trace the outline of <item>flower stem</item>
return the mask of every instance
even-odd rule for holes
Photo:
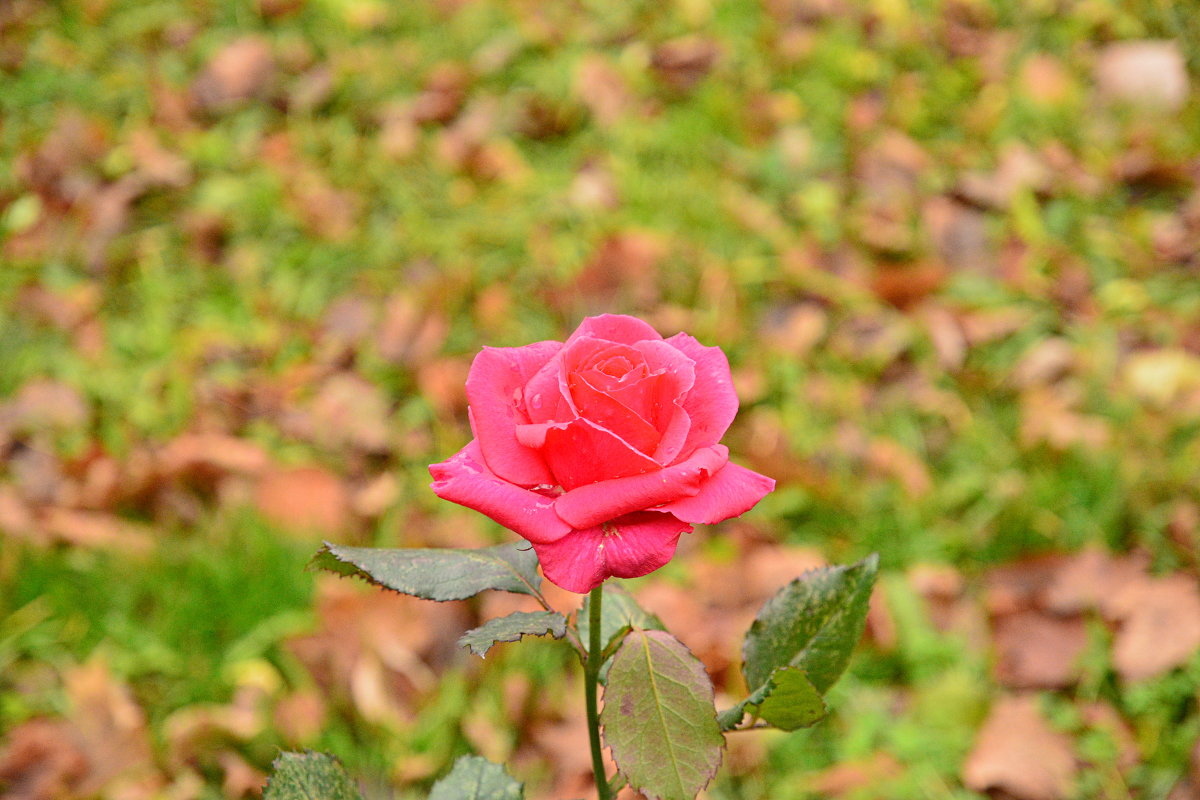
[[[611,800],[612,795],[606,777],[602,754],[597,706],[597,691],[600,668],[602,664],[601,619],[602,587],[598,586],[591,590],[589,601],[589,642],[588,655],[585,665],[585,683],[586,705],[593,769],[599,800]]]

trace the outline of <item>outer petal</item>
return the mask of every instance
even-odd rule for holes
[[[555,510],[565,522],[577,529],[587,528],[624,515],[695,495],[708,478],[721,472],[728,460],[728,450],[722,444],[696,451],[691,458],[677,465],[657,471],[608,480],[581,486],[555,498]]]
[[[685,457],[695,448],[713,444],[720,440],[736,415],[739,403],[733,384],[728,360],[720,348],[703,346],[687,333],[680,333],[665,340],[695,361],[695,385],[682,402],[683,407],[691,421],[691,426],[684,444],[679,452]]]
[[[529,422],[523,388],[536,373],[562,349],[562,343],[546,341],[516,348],[484,348],[473,361],[466,384],[466,392],[470,408],[473,428],[484,460],[497,475],[513,483],[528,486],[554,482],[546,464],[536,452],[519,444],[515,435],[515,426]]]
[[[488,469],[477,443],[473,441],[448,460],[428,467],[434,480],[431,488],[440,497],[476,510],[534,543],[549,543],[564,537],[572,529],[554,512],[554,500],[512,484],[498,477]]]
[[[614,342],[629,344],[645,340],[659,340],[663,337],[649,324],[637,318],[625,315],[604,314],[598,316],[585,318],[567,341],[568,344],[580,337],[589,336]]]
[[[629,578],[642,576],[666,564],[673,557],[680,534],[692,531],[691,526],[668,515],[645,512],[626,516],[603,525],[576,531],[551,543],[534,544],[543,572],[548,580],[569,591],[585,594],[611,576]]]
[[[551,425],[546,428],[544,442],[541,452],[555,477],[558,484],[568,491],[586,484],[659,470],[661,465],[613,433],[584,418],[579,418],[566,423]],[[535,430],[529,430],[527,441],[536,441]]]
[[[655,510],[665,511],[686,522],[701,524],[713,524],[741,514],[749,510],[776,486],[774,480],[733,463],[728,463],[702,484],[698,493],[668,503]],[[565,495],[557,499],[562,500]]]

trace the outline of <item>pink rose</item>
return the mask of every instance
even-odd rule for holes
[[[605,315],[585,319],[565,343],[546,341],[515,348],[484,348],[472,364],[466,386],[474,440],[449,460],[429,466],[436,495],[479,511],[530,541],[549,580],[570,591],[586,593],[610,576],[639,577],[665,565],[673,555],[680,535],[696,524],[712,524],[746,512],[775,487],[773,480],[728,461],[728,449],[718,442],[736,415],[738,404],[727,359],[718,347],[705,347],[683,332],[665,340],[644,321],[629,316]]]

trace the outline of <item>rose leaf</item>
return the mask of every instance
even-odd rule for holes
[[[787,666],[800,667],[818,694],[824,694],[843,672],[864,629],[868,603],[878,568],[878,555],[874,554],[854,565],[829,567],[809,571],[785,586],[764,604],[747,633],[743,648],[745,677],[748,686],[757,689],[765,685],[777,669]]]
[[[435,783],[429,796],[429,800],[522,800],[524,796],[523,784],[512,778],[503,767],[478,756],[461,756],[447,775]]]
[[[534,612],[515,612],[506,616],[492,619],[480,626],[467,632],[457,640],[459,644],[482,658],[495,643],[502,642],[515,642],[527,635],[541,636],[548,635],[560,640],[566,633],[567,620],[561,613],[550,611],[536,611]]]
[[[478,549],[424,548],[392,549],[343,546],[326,542],[309,563],[309,569],[322,569],[346,576],[354,576],[387,589],[430,600],[443,601],[466,599],[488,589],[535,595],[542,579],[537,573],[538,557],[526,544],[513,543]]]
[[[649,796],[666,800],[692,800],[714,775],[721,762],[724,739],[716,720],[711,682],[703,666],[682,643],[664,631],[634,630],[629,633],[613,658],[604,695],[604,707],[601,718],[606,742],[620,771],[634,788]]]
[[[273,761],[271,773],[263,793],[264,800],[302,800],[317,797],[333,800],[361,800],[361,795],[353,780],[335,757],[326,753],[308,752],[284,752]]]
[[[775,669],[768,680],[748,697],[735,706],[720,713],[717,717],[722,730],[732,730],[740,724],[746,712],[754,713],[768,724],[788,732],[810,726],[821,720],[827,713],[825,703],[802,669],[788,666]]]

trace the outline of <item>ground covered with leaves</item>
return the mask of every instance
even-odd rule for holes
[[[280,747],[335,751],[375,797],[417,797],[465,751],[508,762],[535,798],[584,797],[590,771],[579,673],[561,642],[497,646],[484,662],[454,644],[478,620],[524,607],[511,597],[434,605],[302,571],[322,537],[344,544],[477,547],[512,537],[478,515],[434,498],[426,471],[469,439],[462,381],[478,347],[563,338],[589,312],[630,312],[729,352],[743,408],[727,440],[737,460],[780,481],[778,490],[746,517],[686,536],[672,565],[629,586],[710,667],[720,701],[740,696],[739,637],[763,599],[808,566],[882,554],[866,639],[818,727],[797,733],[737,733],[710,798],[1194,798],[1200,797],[1200,279],[1200,38],[1186,3],[801,0],[633,2],[262,0],[252,4],[164,0],[7,0],[0,16],[0,794],[17,799],[254,797]],[[581,599],[561,591],[552,598],[565,611]]]

